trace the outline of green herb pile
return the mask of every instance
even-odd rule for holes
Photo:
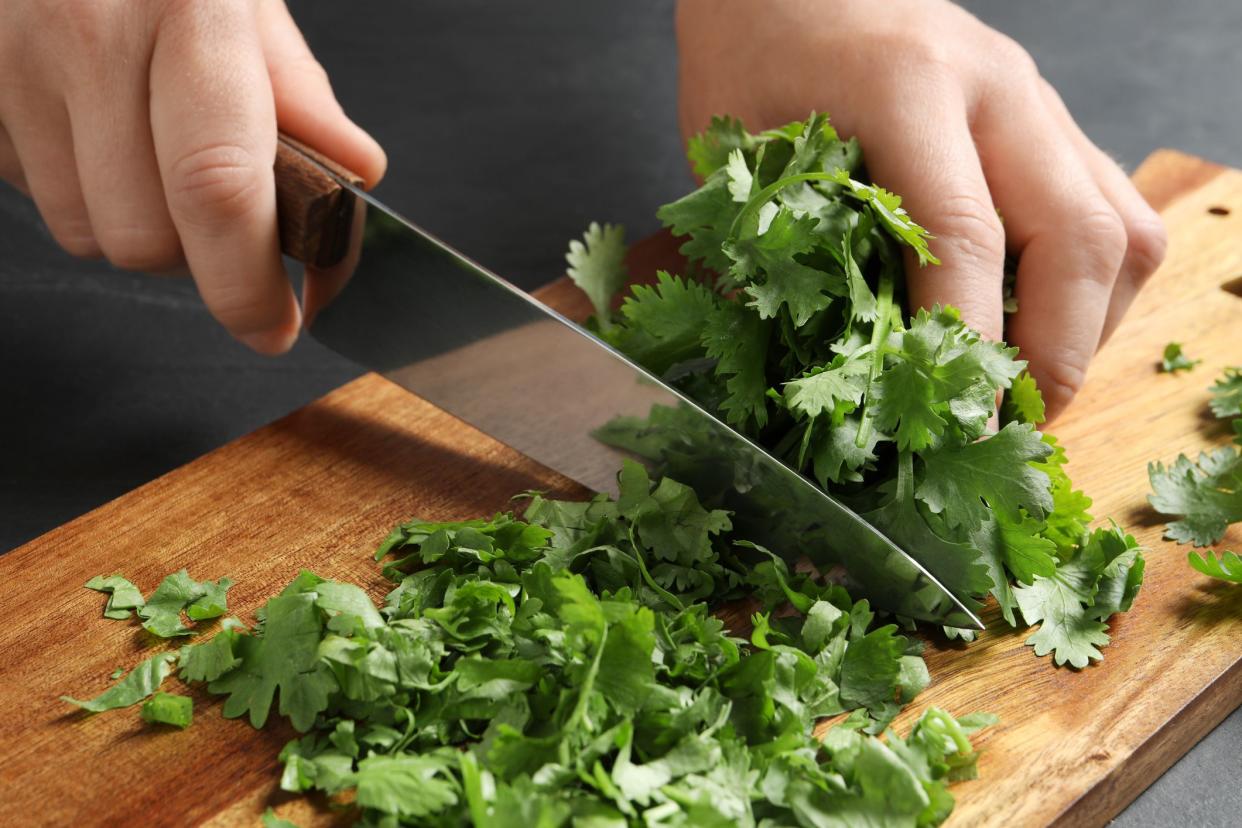
[[[1028,644],[1078,668],[1101,656],[1109,615],[1129,608],[1141,584],[1143,560],[1134,540],[1115,527],[1088,532],[1090,499],[1072,487],[1054,438],[1035,429],[1043,419],[1043,401],[1014,349],[984,340],[947,307],[904,314],[903,250],[922,264],[935,264],[924,230],[901,208],[899,198],[868,182],[857,142],[840,138],[823,115],[753,135],[735,120],[718,119],[690,144],[689,153],[704,186],[656,213],[683,241],[692,277],[659,273],[655,284],[633,286],[616,312],[609,301],[627,282],[619,230],[596,225],[569,250],[570,275],[595,303],[594,332],[846,501],[898,544],[911,551],[953,592],[973,605],[991,593],[1008,623],[1041,624]],[[694,478],[693,425],[672,409],[656,409],[646,418],[620,420],[603,429],[600,437],[656,461],[666,472],[692,483],[706,502],[715,503],[710,484]],[[1008,389],[1005,426],[990,434],[998,393]]]
[[[1165,538],[1201,548],[1219,543],[1230,525],[1242,522],[1242,448],[1224,446],[1209,452],[1201,452],[1196,461],[1182,454],[1166,468],[1161,462],[1150,463],[1148,471],[1153,493],[1149,498],[1151,505],[1160,513],[1178,518],[1166,526]],[[1217,418],[1231,419],[1236,444],[1242,447],[1242,368],[1230,367],[1210,389],[1212,395],[1210,407]],[[1222,580],[1242,583],[1242,560],[1233,552],[1225,551],[1218,558],[1210,551],[1200,554],[1188,553],[1189,564],[1200,572]]]
[[[620,498],[567,503],[532,495],[524,514],[449,523],[409,522],[395,529],[376,554],[395,587],[378,610],[362,588],[302,573],[262,609],[254,629],[230,617],[209,640],[152,656],[95,701],[74,702],[94,711],[134,704],[154,694],[175,665],[180,677],[224,696],[223,713],[263,727],[275,706],[304,735],[284,747],[281,786],[288,791],[319,791],[356,806],[365,825],[598,826],[651,825],[937,825],[953,810],[947,783],[975,775],[976,755],[968,736],[995,719],[982,714],[956,719],[930,707],[906,736],[873,737],[929,680],[918,646],[834,585],[789,571],[782,559],[732,536],[729,514],[704,508],[691,490],[667,478],[653,485],[643,467],[628,463],[620,474]],[[704,600],[750,596],[755,610],[749,641],[733,636]],[[191,699],[159,692],[142,710],[146,720],[185,726]],[[120,603],[144,607],[136,587],[114,576],[107,617],[122,618]],[[812,733],[818,720],[849,712],[819,741]],[[187,609],[202,589],[180,572]]]

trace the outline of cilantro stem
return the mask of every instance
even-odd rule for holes
[[[938,725],[943,735],[948,736],[955,746],[957,754],[964,755],[972,754],[973,748],[969,740],[961,730],[960,725],[947,714],[938,708],[932,707],[927,710],[925,716],[929,724]]]
[[[685,609],[684,604],[674,595],[658,585],[650,574],[645,564],[639,545],[634,537],[632,525],[626,529],[634,553],[634,557],[644,581],[648,586],[679,612]]]
[[[909,501],[913,499],[913,453],[909,451],[900,451],[898,458],[898,472],[897,481],[894,493],[896,501]]]
[[[837,183],[834,173],[820,172],[808,172],[789,176],[779,179],[752,196],[735,216],[729,228],[727,238],[734,239],[741,221],[750,214],[767,202],[781,190],[796,183],[812,181],[826,181]]]
[[[869,410],[872,388],[877,376],[882,369],[884,357],[884,344],[892,330],[894,280],[891,266],[886,266],[881,269],[879,280],[877,300],[877,316],[873,329],[870,343],[872,350],[871,360],[858,431],[855,442],[856,446],[861,448],[865,447],[870,436],[871,426],[871,416]]]
[[[601,631],[601,636],[593,660],[582,683],[579,696],[573,711],[563,727],[561,732],[569,731],[579,726],[585,715],[599,670],[607,638],[608,628],[606,623]],[[572,758],[568,755],[569,741],[562,739],[559,746],[559,752],[562,763],[569,766]]]

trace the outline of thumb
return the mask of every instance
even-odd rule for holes
[[[264,0],[258,4],[257,22],[272,88],[278,124],[281,130],[322,153],[363,178],[367,188],[373,187],[383,177],[387,162],[384,151],[374,139],[345,115],[331,88],[326,72],[314,57],[282,0]]]

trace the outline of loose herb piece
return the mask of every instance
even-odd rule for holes
[[[1151,463],[1148,470],[1153,492],[1149,497],[1150,504],[1162,514],[1179,516],[1166,527],[1165,537],[1180,543],[1189,543],[1197,547],[1210,546],[1222,539],[1229,525],[1242,520],[1242,451],[1228,446],[1201,453],[1195,461],[1182,454],[1167,468],[1160,462]]]
[[[225,577],[217,581],[195,581],[183,570],[165,577],[150,597],[144,600],[142,594],[132,582],[118,575],[94,577],[85,584],[86,588],[110,594],[103,614],[108,619],[127,620],[135,609],[144,629],[158,637],[167,638],[192,634],[192,630],[184,625],[181,618],[183,611],[193,622],[218,618],[227,611],[227,592],[232,582]]]
[[[141,662],[119,681],[95,698],[85,701],[62,695],[61,700],[95,713],[131,706],[153,695],[173,669],[174,655],[169,653],[158,653]]]
[[[86,588],[106,593],[109,597],[104,610],[104,617],[116,620],[124,620],[130,618],[134,610],[141,608],[144,604],[143,596],[135,585],[119,575],[93,577],[85,584]]]
[[[1160,364],[1160,371],[1168,373],[1175,373],[1179,371],[1189,371],[1203,360],[1189,358],[1183,353],[1181,344],[1176,342],[1170,342],[1164,348],[1162,360]]]
[[[1195,461],[1182,454],[1166,468],[1160,461],[1149,464],[1148,471],[1153,491],[1148,500],[1157,511],[1180,518],[1166,525],[1165,538],[1199,547],[1211,546],[1221,541],[1230,524],[1242,522],[1242,449],[1226,446],[1207,452],[1201,452]],[[1218,417],[1239,417],[1231,424],[1236,435],[1234,443],[1242,447],[1242,375],[1238,368],[1227,368],[1223,377],[1210,389],[1213,394],[1211,408]],[[1190,552],[1190,563],[1195,569],[1215,577],[1232,580],[1237,558],[1227,551],[1219,562],[1206,553],[1201,559]]]
[[[901,207],[901,199],[868,181],[857,141],[842,139],[822,115],[753,135],[735,120],[720,119],[690,143],[689,154],[705,183],[656,213],[683,241],[692,278],[660,272],[654,285],[634,286],[614,313],[607,289],[619,284],[617,259],[601,256],[597,267],[578,260],[576,279],[592,298],[597,314],[589,326],[599,335],[850,504],[895,541],[925,558],[942,582],[969,605],[993,594],[1007,621],[1044,624],[1028,643],[1075,667],[1100,657],[1104,604],[1091,603],[1092,584],[1081,586],[1078,600],[1062,600],[1056,612],[1029,591],[1023,607],[1013,584],[1044,590],[1039,578],[1061,583],[1079,579],[1083,558],[1096,556],[1088,529],[1090,500],[1072,487],[1054,439],[1035,430],[1044,417],[1043,403],[1014,348],[982,339],[949,307],[904,314],[903,249],[922,264],[935,264],[926,233]],[[647,418],[618,419],[600,430],[600,438],[655,461],[664,472],[693,483],[707,503],[727,502],[727,481],[707,480],[696,457],[694,423],[675,409],[654,409]],[[1138,551],[1116,558],[1116,575],[1138,587],[1142,560]],[[1010,391],[1004,428],[988,432],[998,392]],[[1091,628],[1092,647],[1072,645],[1064,630]],[[592,232],[572,250],[591,257]]]
[[[1211,406],[1213,413],[1219,418],[1242,417],[1242,367],[1228,367],[1221,378],[1214,384],[1210,390],[1213,396]]]
[[[1188,551],[1188,563],[1196,570],[1213,578],[1242,584],[1242,558],[1232,551],[1225,551],[1218,556],[1209,551],[1198,554]]]
[[[151,699],[145,702],[141,710],[141,718],[145,721],[152,724],[164,724],[183,729],[189,726],[192,722],[193,703],[190,697],[162,692],[157,692]]]
[[[953,809],[948,783],[975,776],[977,753],[969,737],[996,719],[982,714],[956,719],[936,707],[928,709],[902,739],[887,724],[930,680],[917,644],[834,584],[789,569],[781,557],[735,537],[729,513],[704,507],[692,490],[668,478],[653,482],[641,466],[628,463],[620,474],[620,497],[558,502],[532,493],[523,514],[457,522],[410,521],[394,530],[376,554],[395,586],[378,609],[363,589],[303,572],[266,604],[254,629],[229,620],[214,637],[179,649],[180,676],[229,696],[223,711],[263,726],[274,704],[303,734],[282,750],[282,789],[352,796],[365,825],[749,825],[940,824]],[[752,595],[753,631],[747,640],[733,635],[707,604]],[[821,742],[812,734],[817,721],[844,714]],[[162,693],[149,703],[152,718],[167,701]]]

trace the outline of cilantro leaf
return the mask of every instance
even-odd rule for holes
[[[143,596],[136,586],[126,579],[116,574],[109,576],[95,576],[85,583],[85,588],[109,594],[103,616],[110,619],[122,620],[129,618],[134,610],[142,607],[144,603]]]
[[[115,684],[93,699],[83,701],[67,696],[61,696],[62,700],[94,713],[130,706],[153,695],[172,670],[171,662],[174,658],[174,654],[158,653],[141,662]]]
[[[716,360],[715,374],[725,378],[725,387],[728,394],[719,405],[728,423],[745,428],[752,421],[757,428],[762,428],[768,421],[766,390],[768,386],[765,369],[767,354],[767,344],[771,336],[771,324],[737,304],[729,302],[715,307],[707,315],[702,324],[701,341],[707,355]]]
[[[1183,353],[1181,344],[1176,342],[1170,342],[1164,348],[1160,365],[1160,371],[1167,373],[1175,373],[1179,371],[1189,371],[1203,360],[1192,360]]]
[[[821,270],[799,261],[796,257],[811,250],[815,243],[817,222],[809,217],[798,218],[791,209],[782,207],[777,210],[767,227],[756,235],[731,241],[723,247],[732,262],[729,272],[736,283],[742,284],[760,318],[767,319],[776,317],[782,308],[787,307],[795,325],[803,325],[816,313],[826,308],[834,296],[846,295],[847,290],[844,275]]]
[[[882,226],[913,250],[921,264],[940,264],[939,260],[930,252],[927,243],[929,236],[924,228],[916,224],[901,205],[901,198],[876,185],[863,183],[854,179],[843,169],[836,169],[833,175],[834,180],[845,188],[849,195],[870,207]]]
[[[265,606],[265,623],[261,634],[239,635],[234,651],[241,664],[208,684],[209,692],[229,695],[223,706],[223,715],[229,719],[248,714],[252,726],[262,728],[267,719],[274,695],[279,691],[279,712],[289,718],[295,728],[303,732],[310,728],[317,714],[326,708],[329,694],[336,686],[330,672],[318,662],[318,646],[323,634],[323,624],[314,593],[296,592],[271,598]]]
[[[1231,551],[1226,551],[1215,557],[1211,552],[1205,552],[1197,555],[1193,551],[1188,553],[1188,562],[1197,571],[1214,578],[1235,583],[1242,583],[1242,557]]]
[[[942,449],[922,455],[924,467],[922,479],[916,488],[916,495],[933,513],[942,514],[950,527],[978,527],[988,516],[988,506],[1000,515],[1016,521],[1021,519],[1023,509],[1034,518],[1041,518],[1053,508],[1049,476],[1030,464],[1048,457],[1052,451],[1030,424],[1010,423],[991,437],[953,449]]]
[[[234,652],[238,641],[239,629],[245,629],[240,623],[230,624],[226,620],[226,626],[208,641],[183,646],[179,651],[178,662],[179,675],[186,681],[213,681],[240,664],[241,660]]]
[[[1156,510],[1167,515],[1177,515],[1179,519],[1167,525],[1165,536],[1180,543],[1190,543],[1197,547],[1212,545],[1222,538],[1229,524],[1242,521],[1242,451],[1223,446],[1211,452],[1201,452],[1196,462],[1182,454],[1167,468],[1159,461],[1149,465],[1148,472],[1153,491],[1148,500]]]
[[[690,139],[687,152],[695,173],[706,178],[724,165],[734,150],[751,150],[755,145],[757,140],[746,132],[741,121],[727,116],[721,117],[713,116],[708,129]]]
[[[663,374],[677,363],[703,356],[704,348],[701,339],[704,330],[717,309],[717,296],[704,285],[659,271],[655,286],[635,285],[621,308],[621,315],[626,324],[623,332],[617,336],[615,344],[657,374]]]
[[[448,774],[448,759],[434,754],[394,756],[373,755],[359,762],[355,779],[358,805],[386,814],[407,818],[427,818],[439,813],[458,802],[458,786]]]
[[[899,448],[921,451],[938,444],[951,423],[966,440],[980,436],[994,408],[996,392],[1008,386],[1025,364],[1015,360],[1016,350],[983,340],[961,322],[959,314],[952,308],[936,308],[931,311],[921,310],[911,322],[909,329],[898,335],[900,347],[891,348],[875,389],[876,401],[872,411],[878,427],[895,432]]]
[[[728,240],[731,222],[742,207],[732,200],[728,187],[728,174],[722,169],[718,169],[709,176],[704,186],[682,198],[659,208],[656,215],[675,235],[688,237],[678,250],[691,261],[702,263],[717,273],[725,273],[730,268],[730,260],[723,250],[724,243]]]
[[[624,262],[626,251],[622,226],[592,222],[585,233],[582,241],[572,240],[565,258],[569,266],[567,273],[574,283],[587,294],[602,324],[606,326],[610,315],[609,309],[612,298],[626,283],[628,275]]]
[[[1045,421],[1045,407],[1042,397],[1033,378],[1025,371],[1015,378],[1006,395],[1004,411],[1006,419],[1038,425]]]
[[[860,360],[850,360],[839,356],[829,365],[813,369],[799,378],[785,383],[783,394],[784,403],[787,408],[812,420],[826,413],[831,416],[837,411],[839,403],[845,403],[848,411],[860,404],[866,388],[866,380],[869,369],[868,364]]]
[[[218,617],[227,611],[226,593],[232,583],[229,579],[223,578],[216,582],[208,581],[198,582],[189,577],[187,570],[183,569],[165,577],[137,613],[143,620],[143,627],[154,635],[165,638],[191,634],[191,630],[183,625],[181,619],[182,610],[191,620],[204,620]]]
[[[1220,418],[1237,417],[1242,417],[1242,367],[1228,367],[1221,378],[1209,389],[1212,394],[1211,408],[1216,417]]]
[[[1102,658],[1099,647],[1108,643],[1106,619],[1114,613],[1128,610],[1141,584],[1143,567],[1142,558],[1134,539],[1115,528],[1095,530],[1076,552],[1049,577],[1035,575],[1033,584],[1015,588],[1014,593],[1024,618],[1030,624],[1039,623],[1040,629],[1027,640],[1038,656],[1052,652],[1058,666],[1067,663],[1076,668],[1084,668],[1090,661]]]
[[[157,692],[153,697],[144,703],[140,714],[143,721],[153,724],[164,724],[183,729],[189,726],[192,722],[193,701],[190,697],[162,692]]]
[[[728,188],[733,201],[744,204],[750,199],[754,185],[754,178],[746,163],[745,158],[740,149],[735,149],[729,155],[725,166],[728,178]]]

